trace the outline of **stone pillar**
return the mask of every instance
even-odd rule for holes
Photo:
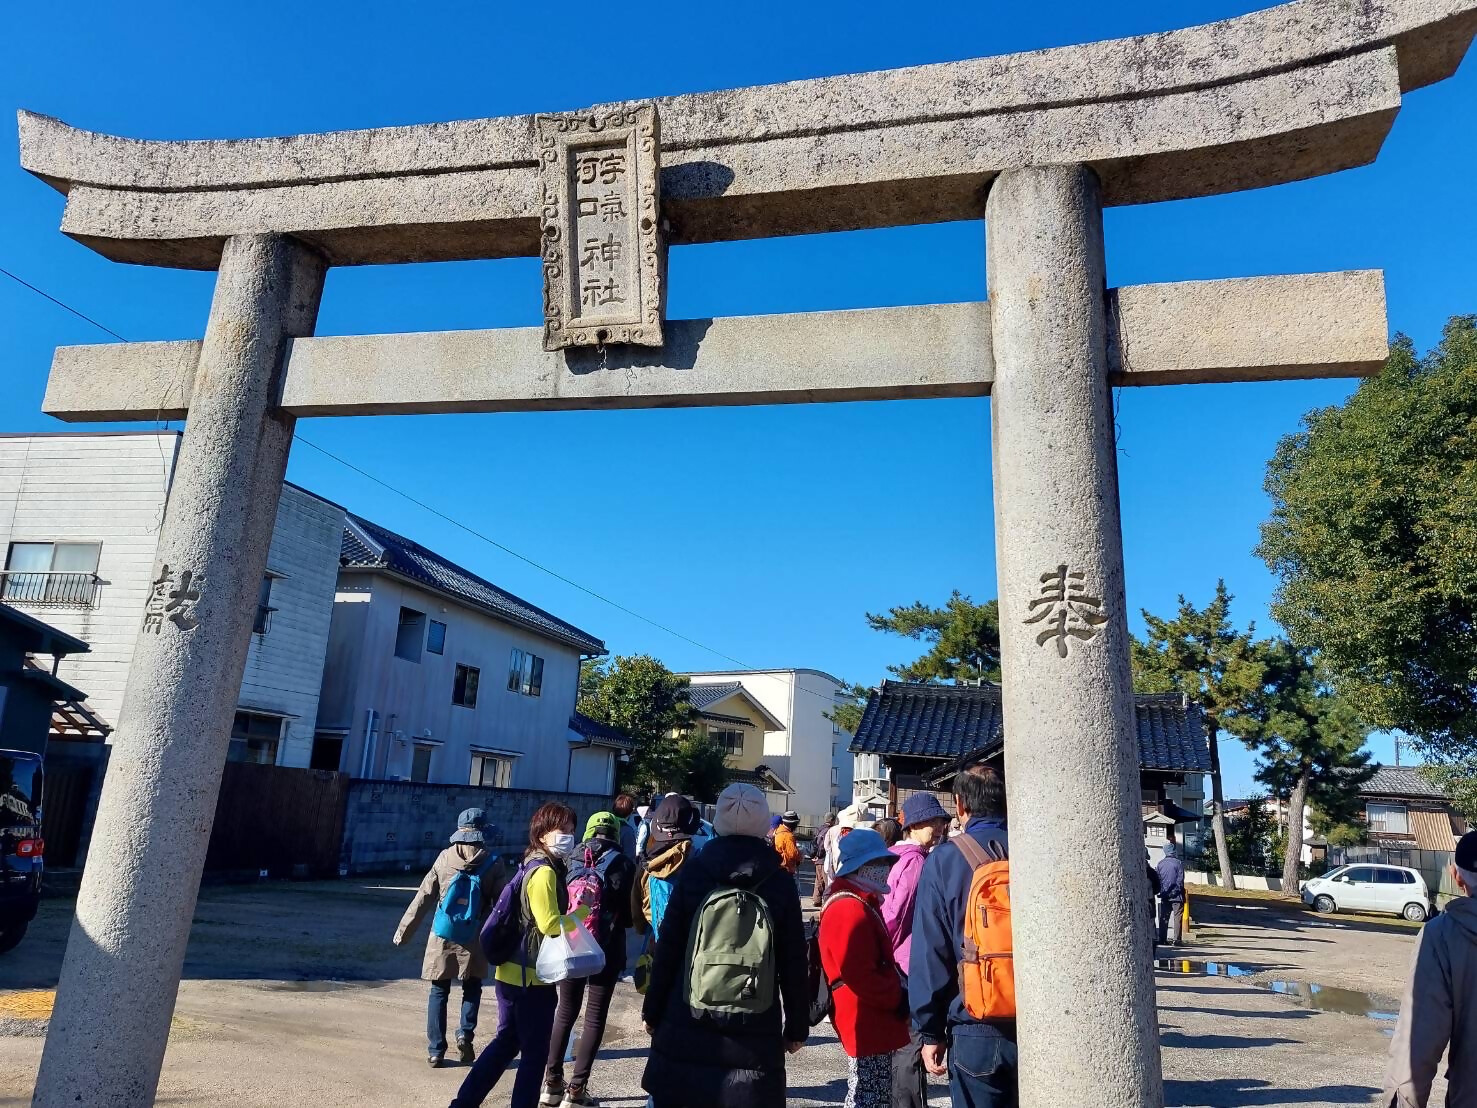
[[[274,410],[290,338],[313,332],[326,269],[324,260],[296,241],[272,234],[231,238],[225,244],[177,467],[159,537],[151,592],[142,620],[32,1104],[37,1108],[137,1108],[154,1102],[255,612],[291,438],[292,418]]]
[[[1163,1104],[1154,985],[1148,961],[1149,900],[1139,813],[1138,761],[1130,675],[1113,417],[1106,365],[1105,280],[1099,182],[1086,166],[1053,166],[1006,171],[994,183],[986,201],[987,267],[995,367],[991,400],[998,573],[1017,988],[1021,1104],[1027,1108],[1144,1108]]]

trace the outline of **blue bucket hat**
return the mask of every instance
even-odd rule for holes
[[[463,811],[458,818],[458,830],[452,834],[449,841],[454,844],[460,843],[485,844],[485,832],[489,830],[484,809],[472,808]]]
[[[898,860],[896,855],[891,853],[881,835],[873,829],[856,829],[841,839],[839,850],[839,860],[835,871],[838,878],[853,873],[866,864],[881,861],[892,864]]]
[[[952,818],[951,813],[947,812],[933,793],[915,793],[906,800],[902,809],[902,826],[906,829],[918,824],[938,819],[948,820]]]

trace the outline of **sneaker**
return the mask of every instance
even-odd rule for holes
[[[545,1108],[559,1108],[564,1098],[565,1088],[562,1077],[545,1081],[539,1104]]]
[[[469,1065],[473,1063],[476,1056],[472,1039],[459,1039],[457,1043],[458,1055],[459,1060],[462,1064]]]
[[[430,1068],[442,1068],[444,1061],[444,1055],[439,1053],[430,1053],[427,1060]]]
[[[584,1088],[570,1085],[567,1090],[558,1108],[599,1108],[599,1102],[589,1096]]]

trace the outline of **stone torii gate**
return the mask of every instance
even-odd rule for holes
[[[1155,35],[993,58],[610,106],[559,118],[516,117],[260,140],[148,143],[75,130],[51,118],[21,113],[22,164],[67,195],[62,230],[106,256],[124,262],[219,271],[204,341],[60,348],[54,361],[44,410],[69,421],[186,418],[186,429],[115,742],[33,1104],[145,1106],[157,1087],[260,577],[297,416],[707,405],[991,395],[999,588],[1009,753],[1022,1104],[1039,1108],[1135,1108],[1163,1103],[1154,990],[1148,966],[1111,386],[1370,375],[1386,356],[1382,275],[1369,271],[1105,289],[1101,207],[1209,195],[1302,179],[1372,162],[1407,92],[1451,75],[1477,30],[1477,0],[1299,0],[1233,20]],[[989,303],[666,322],[660,290],[665,245],[984,217]],[[337,338],[311,337],[328,266],[542,255],[546,266],[545,328]],[[624,156],[647,177],[610,208],[594,188]],[[577,283],[587,258],[612,268],[620,255],[622,282]],[[584,238],[585,223],[620,207],[611,239]]]

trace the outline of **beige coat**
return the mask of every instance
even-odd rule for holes
[[[1399,1019],[1391,1044],[1383,1098],[1379,1104],[1396,1108],[1425,1108],[1444,1053],[1448,1055],[1446,1104],[1451,1108],[1477,1104],[1477,900],[1462,896],[1449,901],[1442,913],[1423,928],[1413,960],[1412,972],[1404,992]]]
[[[482,870],[482,910],[484,918],[490,912],[507,877],[501,860],[494,860],[488,866],[489,852],[481,845],[459,843],[444,850],[427,873],[398,926],[393,941],[398,946],[407,941],[426,917],[433,915],[451,881],[460,870]],[[468,977],[482,979],[489,976],[488,962],[478,943],[474,942],[470,948],[442,938],[431,931],[428,937],[422,968],[422,979],[429,981]]]

